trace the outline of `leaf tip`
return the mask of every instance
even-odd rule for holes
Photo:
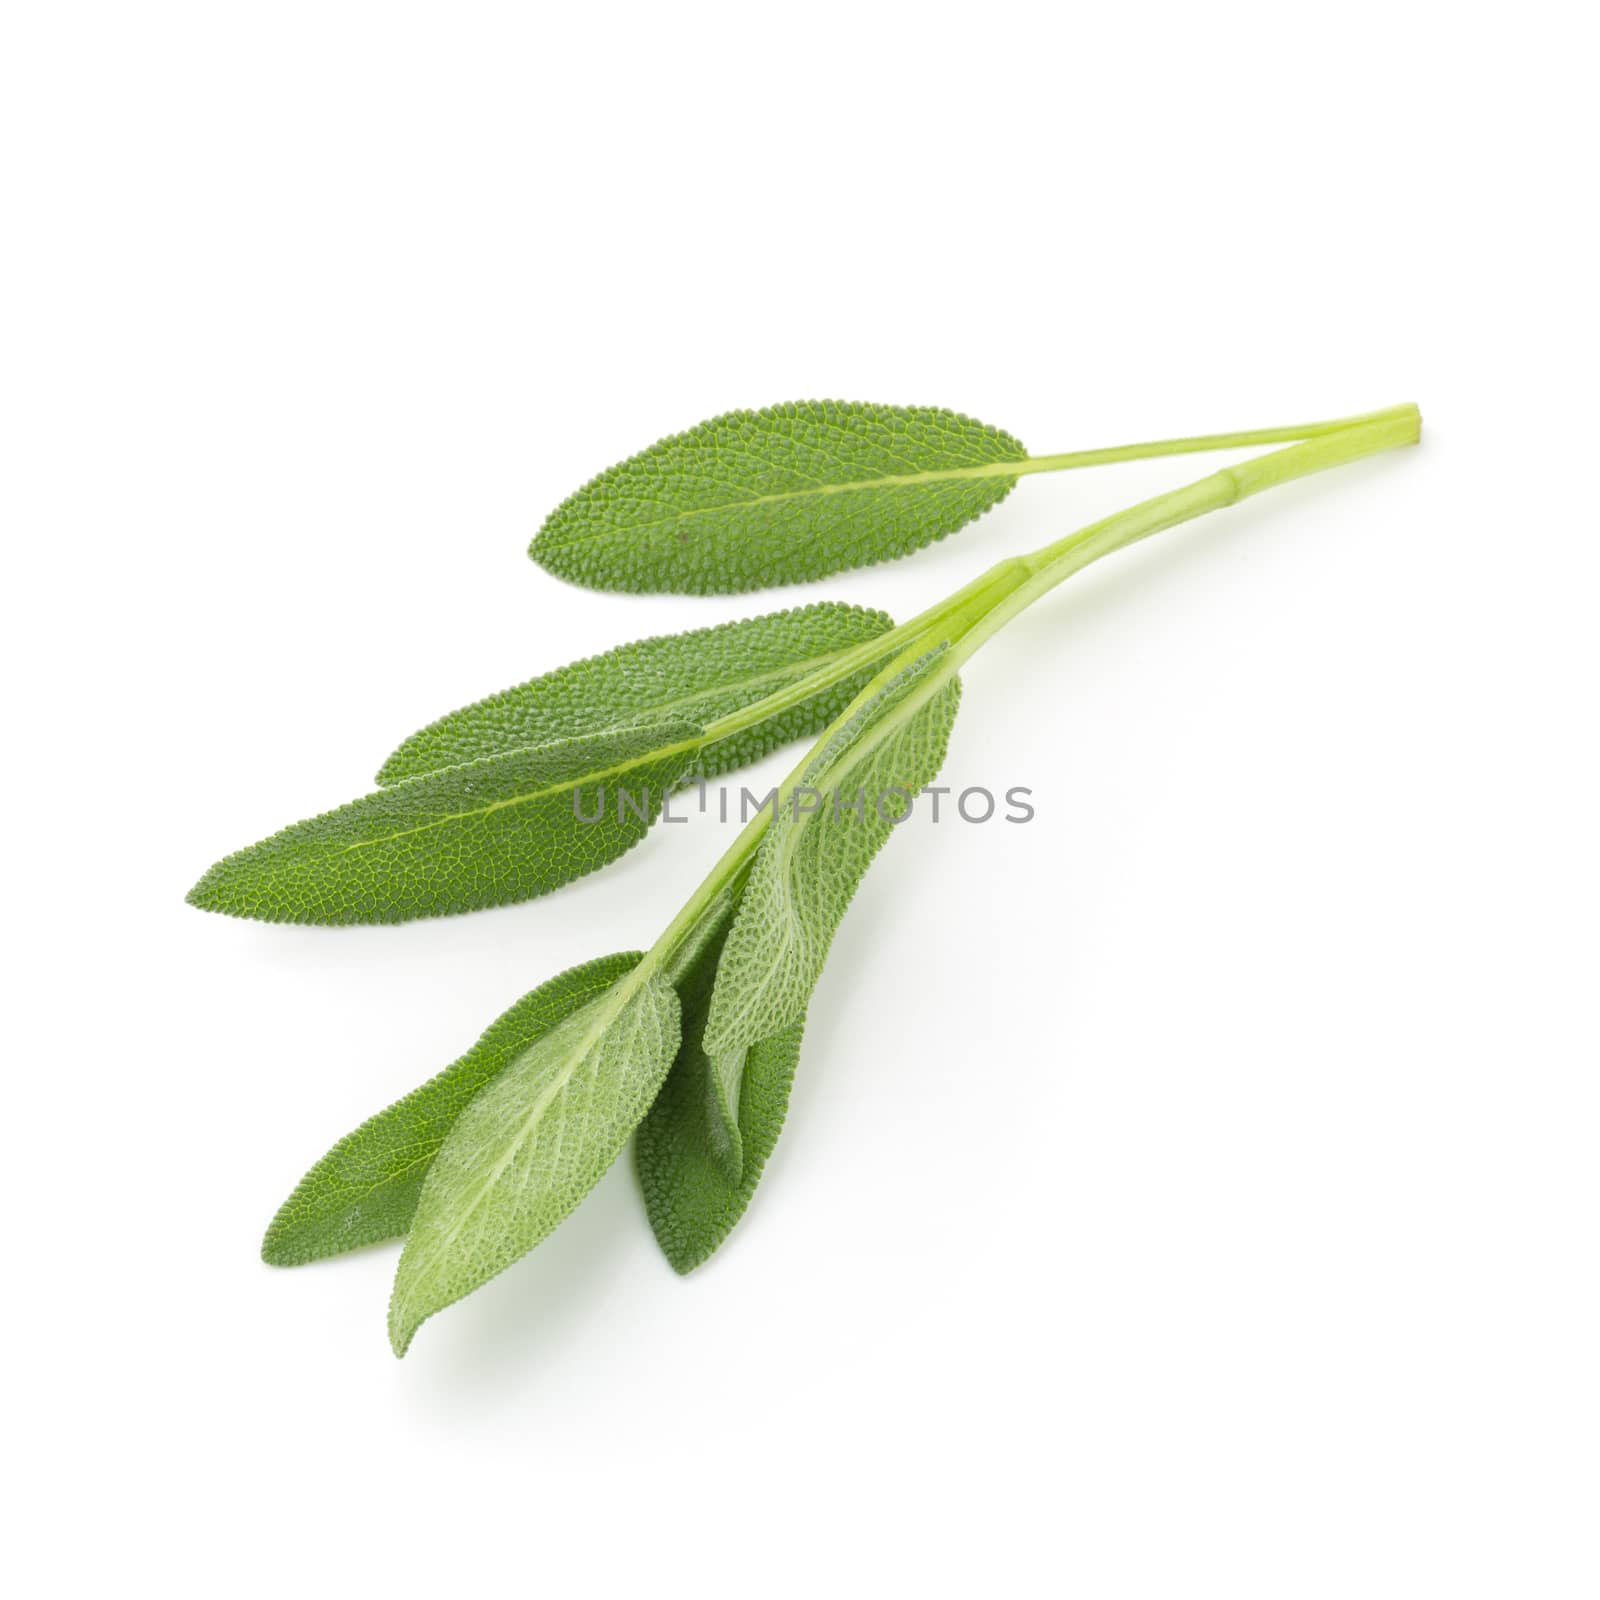
[[[535,564],[554,575],[561,576],[551,562],[553,541],[547,538],[547,524],[534,535],[527,548],[527,555]]]
[[[200,910],[213,911],[221,909],[215,898],[215,880],[216,868],[212,867],[189,890],[185,896],[185,903]]]
[[[277,1267],[291,1267],[304,1265],[336,1252],[338,1247],[329,1249],[325,1240],[319,1239],[316,1230],[305,1226],[303,1217],[291,1215],[301,1194],[300,1189],[284,1204],[268,1225],[261,1242],[260,1257],[264,1263]]]
[[[423,1318],[417,1318],[408,1314],[395,1298],[390,1305],[388,1319],[388,1337],[391,1348],[397,1360],[404,1358]]]
[[[709,1252],[697,1246],[691,1230],[686,1230],[668,1214],[662,1214],[655,1203],[658,1197],[647,1189],[645,1197],[647,1214],[656,1244],[674,1273],[685,1278],[706,1259]]]
[[[285,1267],[300,1264],[301,1258],[288,1249],[276,1225],[270,1225],[261,1243],[260,1255],[263,1262],[272,1266]]]
[[[704,1236],[695,1237],[678,1244],[668,1258],[676,1274],[681,1277],[687,1277],[704,1266],[716,1251],[721,1242],[720,1234],[713,1242]]]
[[[621,589],[627,586],[620,584],[604,584],[585,574],[581,567],[573,563],[556,540],[548,538],[542,529],[529,544],[527,552],[529,558],[547,574],[559,581],[590,590]]]
[[[241,902],[238,867],[241,858],[250,855],[247,849],[221,859],[208,868],[189,890],[184,899],[187,904],[199,910],[237,917],[259,917],[260,913],[249,908]]]
[[[658,1230],[656,1234],[657,1243],[672,1269],[680,1277],[687,1277],[703,1265],[714,1251],[715,1245],[707,1248],[704,1240],[693,1236],[679,1237],[671,1233],[664,1233]]]

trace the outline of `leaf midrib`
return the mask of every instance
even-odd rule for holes
[[[857,491],[928,483],[938,481],[1024,475],[1028,457],[956,468],[930,469],[916,473],[886,475],[869,479],[854,479],[726,501],[710,506],[688,507],[664,517],[583,531],[553,541],[564,547],[604,537],[642,532],[694,518],[747,509],[757,506]],[[549,527],[539,535],[545,538]]]
[[[612,995],[597,1001],[597,1020],[584,1031],[581,1045],[568,1051],[568,1064],[530,1106],[506,1148],[467,1203],[462,1206],[455,1224],[433,1253],[435,1258],[451,1248],[493,1190],[508,1167],[530,1138],[534,1136],[552,1101],[567,1085],[639,987],[635,977],[646,964],[642,963],[631,972],[623,975]],[[543,1042],[541,1038],[504,1070],[506,1078]]]
[[[807,675],[816,668],[836,660],[858,647],[861,640],[857,643],[822,654],[812,656],[740,678],[670,701],[661,702],[646,709],[659,714],[674,712],[718,696],[789,678],[799,678]]]
[[[856,741],[852,741],[821,773],[806,774],[835,785],[854,771],[888,739],[907,725],[954,677],[954,670],[930,671],[923,683],[910,686],[905,697],[878,721],[870,724]],[[806,811],[780,840],[774,888],[781,901],[780,936],[784,953],[810,939],[811,932],[795,914],[790,866],[796,849],[819,811]],[[713,1015],[712,1026],[708,1026],[704,1046],[708,1055],[717,1058],[738,1047],[720,1043],[735,1027],[734,1019],[717,1028]],[[757,1008],[757,1001],[764,998],[778,965],[775,961],[757,989],[741,1003],[738,1014],[741,1019]],[[800,781],[798,777],[785,787],[789,794]]]
[[[913,687],[902,702],[873,724],[817,777],[836,791],[839,783],[857,769],[887,741],[907,725],[946,685],[953,674],[934,675],[930,673],[928,683],[921,688]],[[787,884],[789,864],[807,829],[822,812],[820,808],[800,814],[794,826],[786,832],[780,847],[781,878]]]
[[[530,803],[606,777],[615,776],[673,755],[700,749],[707,742],[702,735],[693,739],[661,746],[613,767],[576,775],[547,787],[502,798],[472,809],[442,815],[412,827],[374,838],[352,842],[338,853],[343,854],[413,836],[452,823],[490,815],[499,810]]]

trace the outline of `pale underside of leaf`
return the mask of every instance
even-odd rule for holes
[[[376,780],[383,786],[444,768],[568,738],[673,718],[704,726],[774,694],[893,627],[885,613],[828,602],[672,635],[637,641],[569,665],[444,716],[407,739],[386,761]],[[708,778],[758,759],[782,743],[817,733],[850,701],[872,669],[868,667],[757,725],[708,744],[698,758],[697,773]]]
[[[296,1265],[405,1235],[409,1227],[426,1173],[448,1133],[473,1097],[508,1065],[565,1018],[604,993],[641,959],[635,952],[596,959],[561,974],[527,994],[491,1024],[471,1050],[429,1081],[343,1137],[304,1177],[269,1225],[262,1249],[263,1259],[274,1265]]]
[[[684,722],[667,723],[583,737],[442,770],[393,786],[291,828],[215,864],[190,893],[190,902],[204,909],[272,921],[338,924],[399,921],[505,904],[543,894],[616,859],[645,835],[669,792],[692,770],[703,741],[698,727]]]
[[[838,926],[870,862],[942,765],[959,697],[959,684],[953,677],[934,687],[940,652],[932,652],[901,673],[829,738],[801,775],[798,783],[823,797],[814,810],[782,805],[759,849],[720,962],[703,1045],[712,1058],[731,1056],[801,1020]]]
[[[455,1122],[428,1171],[398,1268],[390,1310],[390,1338],[397,1355],[403,1355],[420,1323],[502,1272],[546,1237],[608,1170],[659,1090],[679,1044],[679,1002],[670,982],[637,969],[535,1042],[478,1094]]]
[[[1026,460],[1024,447],[1008,434],[951,411],[842,402],[803,402],[725,414],[654,445],[597,477],[552,512],[529,550],[534,559],[560,577],[595,588],[644,592],[731,593],[809,579],[907,554],[962,527],[1002,499],[1016,481],[1006,466]]]

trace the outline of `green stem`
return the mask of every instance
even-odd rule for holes
[[[1218,472],[1093,523],[1027,556],[1008,558],[916,618],[847,652],[794,686],[707,726],[706,739],[719,737],[771,715],[774,709],[805,700],[829,684],[889,657],[779,787],[779,805],[800,781],[817,750],[867,702],[916,659],[942,644],[950,646],[949,656],[894,710],[897,727],[943,687],[967,659],[1022,611],[1074,573],[1109,554],[1166,529],[1231,505],[1274,486],[1415,442],[1420,437],[1420,412],[1410,404],[1372,413],[1347,425],[1328,425],[1318,435]],[[674,966],[683,950],[694,945],[752,860],[771,817],[763,808],[745,827],[649,953],[642,967]]]
[[[1269,488],[1395,448],[1415,444],[1420,437],[1421,413],[1413,403],[1374,413],[1369,421],[1225,468],[1183,488],[1153,498],[1081,529],[1019,560],[1027,580],[1008,589],[995,604],[979,613],[955,645],[953,664],[959,665],[1023,610],[1069,576],[1105,556],[1179,524],[1246,499]]]
[[[1071,469],[1190,453],[1311,440],[1377,421],[1391,414],[1385,410],[1307,424],[1229,433],[1220,433],[1027,458],[1023,463],[1006,468],[1020,475]]]
[[[1012,577],[1013,562],[1003,562],[981,574],[977,579],[909,621],[837,654],[817,669],[771,695],[706,724],[703,731],[707,743],[760,724],[899,651],[908,642],[923,636],[943,622],[979,601],[995,599],[994,590],[1003,582],[1021,581]]]
[[[906,643],[931,636],[977,607],[979,614],[1025,583],[1058,545],[1026,557],[1013,558],[988,569],[967,586],[898,627],[840,653],[822,667],[778,691],[706,725],[707,741],[738,733],[806,701],[819,692],[900,651]],[[1395,443],[1414,443],[1421,420],[1415,405],[1404,405],[1344,419],[1273,429],[1201,436],[1031,459],[1025,464],[1002,464],[1007,471],[1045,471],[1204,450],[1245,447],[1254,444],[1302,441],[1321,464],[1287,471],[1289,477],[1339,464],[1351,436],[1356,436],[1358,454],[1371,453],[1365,442],[1372,427],[1396,431]],[[1245,482],[1242,473],[1295,455],[1294,451],[1278,451],[1237,468],[1226,469],[1184,490],[1146,502],[1106,522],[1116,523],[1170,503],[1197,506],[1134,536],[1141,537],[1232,501],[1217,494],[1224,484]],[[1094,524],[1058,544],[1080,543],[1097,534],[1106,524]],[[972,475],[991,471],[985,466],[943,475]],[[1098,548],[1079,565],[1122,545]],[[1262,481],[1232,498],[1269,486]],[[1317,451],[1332,452],[1324,459]]]

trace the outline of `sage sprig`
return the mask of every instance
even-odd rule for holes
[[[633,592],[732,593],[812,579],[909,554],[961,528],[1002,501],[1021,476],[1205,450],[1249,447],[1318,437],[1361,423],[1369,417],[1167,440],[1032,457],[1012,435],[949,410],[827,401],[730,412],[661,441],[602,473],[553,510],[529,548],[533,559],[558,577],[590,587]]]
[[[285,829],[214,864],[189,893],[197,908],[269,921],[333,924],[400,921],[507,904],[550,892],[619,858],[648,833],[669,790],[693,779],[723,774],[826,727],[877,667],[907,645],[934,637],[945,620],[1006,577],[1004,565],[897,629],[882,612],[827,603],[623,645],[447,714],[405,740],[379,769],[380,791]],[[668,522],[641,523],[633,514],[648,484],[658,506],[694,503],[696,517],[671,531],[675,549],[699,548],[705,589],[752,587],[904,554],[908,508],[952,505],[950,485],[999,482],[969,455],[1001,450],[990,429],[949,412],[875,406],[808,404],[726,415],[615,467],[564,504],[583,507],[593,561],[582,570],[598,587],[673,587],[633,581],[641,538],[653,550]],[[1278,441],[1338,438],[1390,416],[1364,417],[1024,459],[1012,440],[996,458],[1014,475]],[[829,478],[825,492],[795,489],[797,459],[822,472],[818,429],[854,476]],[[871,478],[867,469],[960,459],[964,464]],[[744,495],[704,504],[712,480]],[[782,508],[807,505],[803,526]],[[606,808],[604,829],[585,821]]]
[[[546,893],[613,861],[639,842],[658,816],[667,793],[693,777],[711,777],[755,761],[783,743],[815,733],[837,715],[886,649],[892,621],[881,612],[837,604],[822,604],[629,644],[558,670],[449,714],[410,737],[384,762],[378,792],[288,828],[213,865],[189,893],[191,905],[266,921],[332,924],[392,922],[506,904]]]
[[[958,705],[960,668],[1004,625],[1076,571],[1141,539],[1287,481],[1417,441],[1421,419],[1412,405],[1341,422],[1120,448],[1104,460],[1288,438],[1298,441],[1096,522],[1030,555],[1006,560],[906,624],[846,607],[818,607],[623,647],[445,717],[402,745],[379,775],[389,787],[219,863],[191,896],[211,908],[290,920],[391,920],[525,898],[594,868],[637,842],[665,792],[689,778],[755,758],[802,728],[822,734],[647,952],[593,961],[531,991],[453,1066],[352,1133],[311,1169],[269,1228],[263,1254],[285,1265],[405,1234],[390,1315],[391,1344],[403,1355],[421,1322],[514,1262],[562,1220],[612,1163],[631,1133],[648,1219],[669,1262],[686,1273],[715,1252],[747,1207],[783,1124],[811,997],[835,932],[868,865],[941,766]],[[708,484],[729,436],[724,418],[614,478],[581,517],[569,509],[563,528],[589,528],[581,570],[645,586],[665,572],[652,543],[659,525],[696,539],[673,506],[695,511],[704,538],[698,576],[793,573],[789,541],[802,524],[827,561],[927,542],[961,499],[948,487],[1048,468],[1012,453],[1016,442],[958,418],[880,408],[825,408],[828,429],[859,438],[832,451],[858,475],[798,503],[783,475],[761,477],[750,463],[778,447],[816,471],[813,408],[777,408],[726,471],[747,499],[716,498]],[[904,431],[897,449],[991,452],[973,468],[925,467],[885,481],[860,477]],[[585,794],[610,780],[656,793],[634,813],[578,824]],[[849,499],[852,543],[842,542],[834,504]],[[655,494],[655,521],[635,509],[647,486]]]

